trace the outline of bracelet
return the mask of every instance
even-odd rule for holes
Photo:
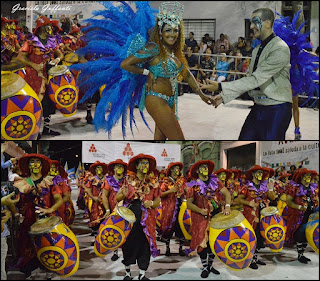
[[[269,188],[271,189],[267,189],[270,191],[274,191],[273,188]]]
[[[59,58],[55,58],[59,60],[60,63],[61,59],[58,57]]]
[[[301,211],[302,205],[299,205],[298,209],[299,207],[299,211],[300,209]]]
[[[109,211],[110,213],[110,209],[107,209],[106,212]]]
[[[230,204],[226,204],[225,207],[230,207]]]
[[[150,71],[148,69],[144,69],[143,72],[143,74],[141,75],[148,76]]]
[[[153,201],[150,202],[152,202],[151,206],[153,206]]]

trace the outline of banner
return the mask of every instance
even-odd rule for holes
[[[298,168],[301,164],[303,168],[305,168],[319,172],[319,141],[261,141],[261,165],[265,166],[269,165],[269,167],[276,168],[280,166],[285,166],[287,171],[291,165],[295,165]]]
[[[154,143],[144,142],[113,141],[82,141],[82,163],[93,163],[97,161],[108,163],[117,159],[121,159],[125,162],[128,163],[131,158],[136,155],[141,153],[150,155],[156,158],[158,168],[159,167],[167,167],[169,163],[174,162],[181,162],[181,146],[177,144]]]

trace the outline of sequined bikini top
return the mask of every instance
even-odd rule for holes
[[[158,77],[167,78],[177,77],[177,75],[181,72],[183,68],[183,63],[179,69],[176,64],[172,59],[169,58],[164,61],[164,63],[160,60],[158,64],[154,65],[150,65],[149,70],[154,74],[154,78],[157,79]],[[143,59],[146,58],[152,58],[158,55],[159,53],[159,48],[157,44],[153,49],[149,50],[144,47],[141,51],[134,54],[135,57]],[[162,66],[165,65],[166,67]]]

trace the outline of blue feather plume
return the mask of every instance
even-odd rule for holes
[[[290,80],[293,91],[293,95],[306,95],[307,99],[300,107],[304,106],[314,97],[319,98],[319,85],[315,81],[319,81],[319,76],[316,71],[319,66],[314,62],[319,62],[319,58],[305,50],[313,47],[306,40],[310,33],[300,33],[306,22],[302,23],[298,29],[296,28],[296,24],[301,12],[301,10],[294,15],[291,23],[290,17],[284,17],[277,13],[279,18],[275,20],[274,27],[274,33],[286,42],[290,49],[291,55],[291,59]]]
[[[132,74],[120,68],[121,62],[133,53],[138,51],[146,44],[149,39],[149,31],[154,27],[157,10],[151,7],[148,2],[144,1],[129,2],[119,1],[103,1],[104,10],[94,11],[92,18],[85,21],[90,25],[82,29],[87,39],[88,43],[85,47],[78,50],[77,53],[83,56],[89,54],[93,58],[85,63],[70,66],[70,69],[81,71],[78,80],[79,86],[85,93],[80,102],[81,104],[91,98],[104,84],[106,88],[102,91],[101,98],[96,108],[94,120],[95,129],[98,131],[101,129],[105,130],[110,138],[112,129],[122,118],[122,131],[123,137],[125,140],[127,119],[129,118],[130,128],[133,135],[133,125],[136,125],[134,114],[135,105],[139,105],[146,80],[146,76]],[[146,121],[142,111],[140,112],[141,117],[148,129],[151,130]],[[131,8],[133,3],[135,4],[135,9]],[[139,44],[132,44],[132,42],[139,42]]]

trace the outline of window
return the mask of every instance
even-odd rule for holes
[[[185,37],[187,40],[189,37],[189,33],[192,32],[194,33],[194,37],[198,44],[202,41],[202,37],[207,33],[209,34],[211,38],[215,40],[216,26],[216,20],[214,19],[199,20],[193,19],[189,19],[187,20],[182,20],[184,21],[184,25]]]

